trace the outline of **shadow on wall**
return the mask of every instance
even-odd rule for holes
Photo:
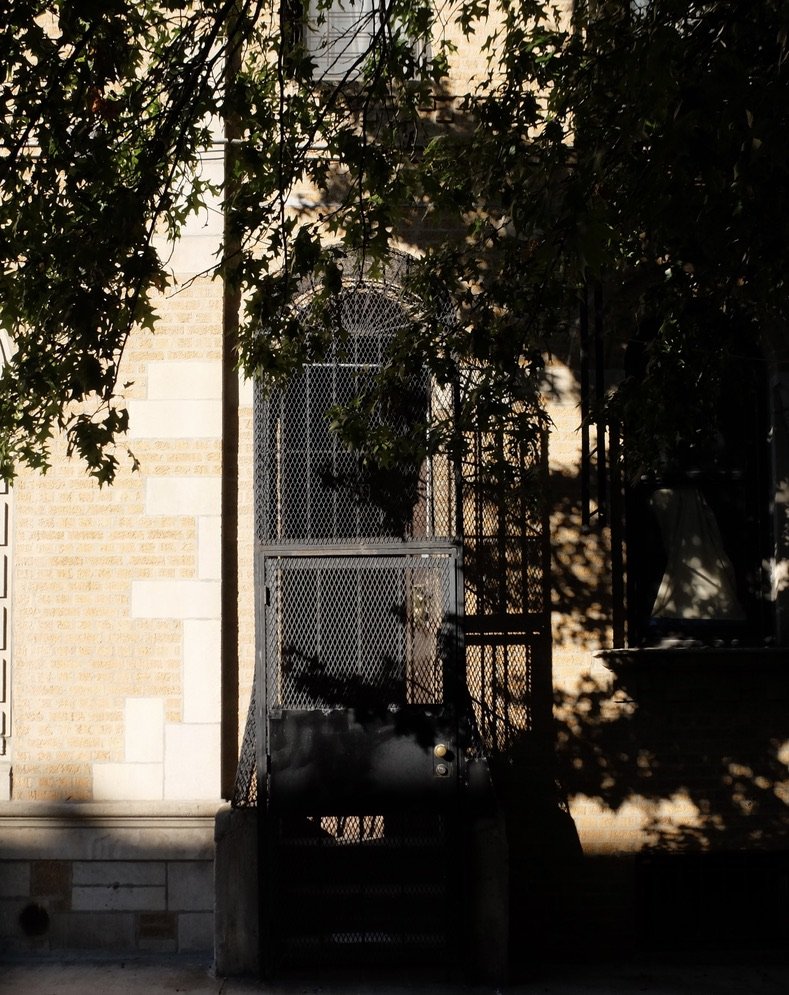
[[[396,102],[364,100],[352,93],[343,94],[344,107],[349,117],[364,122],[369,133],[381,135],[388,132],[405,150],[424,149],[436,137],[444,135],[458,141],[462,147],[464,139],[468,139],[475,128],[474,118],[461,108],[462,101],[440,82],[434,80],[431,104],[421,107],[418,121],[402,113],[402,108]],[[434,211],[426,225],[424,205],[417,205],[398,220],[397,229],[398,240],[412,249],[421,249],[432,243],[439,243],[448,230],[458,231],[457,214],[453,212],[446,216]],[[321,201],[321,209],[346,203],[354,194],[351,177],[334,166],[328,172],[325,191]],[[309,203],[303,211],[302,220],[306,220],[315,212],[315,204]]]
[[[554,644],[594,651],[606,646],[610,637],[611,599],[610,588],[611,565],[609,548],[599,532],[582,528],[581,501],[581,486],[578,472],[553,468],[550,474],[549,490],[551,505],[551,544],[552,624]]]
[[[647,659],[635,652],[610,655],[609,663],[615,673],[611,686],[587,673],[580,681],[575,693],[556,693],[557,755],[561,780],[569,796],[584,795],[615,811],[631,800],[654,807],[644,827],[651,846],[668,851],[784,846],[789,842],[789,676],[786,655],[776,651],[680,650],[650,651]],[[660,813],[660,802],[680,795],[688,800],[686,819],[665,819]]]
[[[619,956],[645,948],[784,949],[789,889],[789,651],[706,647],[609,653],[590,669],[578,659],[611,644],[610,553],[603,534],[581,529],[581,489],[577,471],[565,465],[551,472],[551,529],[553,602],[555,754],[553,771],[575,819],[584,853],[581,860],[567,837],[534,841],[554,866],[539,868],[546,918],[562,922],[562,940],[540,921],[536,933],[547,951],[565,954],[568,945],[580,956]]]
[[[584,931],[584,907],[598,899],[597,924],[604,927],[607,913],[620,919],[635,946],[784,946],[789,875],[789,670],[785,653],[754,650],[687,650],[611,654],[611,680],[586,674],[572,693],[556,693],[558,776],[574,807],[588,805],[603,825],[607,814],[631,814],[630,839],[590,831],[596,841],[575,884],[574,895],[564,894],[569,919]],[[615,888],[620,888],[617,909],[606,903]]]

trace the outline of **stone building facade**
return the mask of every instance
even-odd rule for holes
[[[141,466],[137,473],[124,458],[116,485],[100,489],[53,443],[52,470],[44,476],[22,472],[5,496],[5,620],[2,837],[2,944],[5,951],[107,950],[210,953],[213,945],[213,820],[222,797],[220,766],[221,674],[222,286],[204,277],[187,282],[210,265],[221,235],[221,216],[211,212],[194,223],[170,258],[179,283],[160,302],[156,334],[136,334],[123,362],[131,427],[127,442]],[[247,647],[245,675],[251,670],[251,622],[246,611],[238,636]],[[220,145],[203,166],[221,180]],[[251,391],[242,392],[241,421],[249,410]],[[242,513],[249,518],[252,494],[244,493]]]
[[[44,476],[23,472],[0,496],[0,710],[0,948],[5,954],[190,953],[234,963],[226,948],[233,883],[214,880],[214,820],[229,798],[255,670],[255,588],[253,558],[253,388],[238,381],[237,454],[227,452],[228,390],[223,374],[223,286],[203,276],[221,240],[219,205],[189,225],[179,245],[168,248],[177,283],[161,298],[156,332],[133,335],[124,362],[130,417],[128,444],[141,466],[123,465],[113,486],[99,490],[54,442],[51,470]],[[538,706],[549,716],[555,698],[557,765],[546,770],[559,795],[536,799],[535,779],[523,776],[520,811],[508,823],[509,900],[482,858],[478,891],[510,905],[510,946],[530,956],[550,950],[612,953],[605,939],[615,935],[617,955],[650,941],[679,942],[692,920],[702,940],[724,925],[734,937],[750,918],[750,941],[774,942],[778,890],[789,874],[786,851],[789,754],[787,651],[789,532],[786,527],[789,450],[786,425],[787,357],[784,334],[771,330],[763,345],[768,403],[770,548],[764,560],[775,617],[768,639],[758,645],[633,647],[620,655],[597,655],[618,645],[611,523],[586,524],[581,493],[580,374],[577,341],[551,359],[544,395],[552,423],[549,442],[551,646],[536,665],[550,692]],[[222,146],[219,140],[204,164],[221,179]],[[698,916],[675,912],[677,895],[695,898]],[[237,457],[236,487],[223,489],[223,476]],[[613,354],[606,377],[616,377],[624,357]],[[439,121],[453,113],[448,99],[436,109]],[[478,65],[472,51],[458,71]]]

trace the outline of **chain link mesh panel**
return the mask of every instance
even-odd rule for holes
[[[455,556],[437,553],[387,555],[270,557],[265,560],[267,708],[304,709],[360,705],[379,706],[444,702],[446,669],[455,665],[458,622],[455,598]]]

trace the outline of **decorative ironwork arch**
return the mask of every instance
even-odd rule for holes
[[[255,395],[255,521],[257,541],[266,544],[317,544],[345,541],[393,542],[413,539],[458,538],[458,477],[452,462],[445,454],[430,454],[417,465],[404,461],[394,468],[377,466],[369,451],[353,453],[330,426],[331,411],[374,393],[379,372],[392,362],[389,352],[397,337],[421,321],[429,307],[408,289],[413,257],[394,251],[383,263],[358,255],[348,255],[342,262],[342,288],[330,300],[329,332],[306,365],[284,386],[269,393],[259,381]],[[400,380],[398,392],[390,392],[384,403],[371,404],[366,411],[371,438],[383,430],[404,437],[439,420],[452,419],[453,387],[440,386],[423,372]],[[303,278],[294,289],[294,305],[307,321],[321,287],[312,276]],[[437,304],[442,321],[451,319],[447,300]]]

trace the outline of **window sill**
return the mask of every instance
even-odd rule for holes
[[[676,646],[608,650],[597,654],[601,664],[611,673],[618,688],[636,698],[647,692],[653,701],[678,701],[689,699],[708,702],[780,699],[789,703],[789,648]]]
[[[789,648],[783,647],[733,646],[723,647],[678,644],[669,646],[622,648],[600,651],[594,655],[612,670],[660,666],[720,666],[740,669],[745,664],[769,668],[774,667],[782,669],[789,667]]]

